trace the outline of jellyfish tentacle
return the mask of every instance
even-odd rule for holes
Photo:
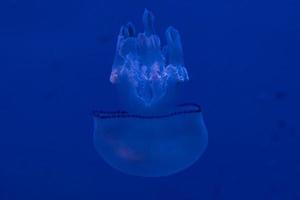
[[[133,24],[134,23],[129,22],[124,26],[123,27],[123,35],[127,37],[134,37],[135,35],[135,28]]]
[[[143,16],[143,20],[145,32],[145,35],[148,36],[154,34],[155,30],[154,32],[154,15],[149,10],[145,9]]]
[[[147,106],[152,105],[158,101],[167,94],[167,90],[173,86],[172,82],[181,82],[189,79],[186,68],[184,66],[182,46],[179,32],[174,27],[169,27],[166,32],[167,45],[162,50],[159,36],[155,34],[154,27],[154,15],[150,11],[146,9],[143,16],[144,32],[136,34],[135,31],[134,25],[130,22],[122,26],[118,37],[116,54],[111,73],[110,80],[113,83],[122,82],[123,79],[130,86],[131,94],[133,94]]]
[[[169,27],[166,31],[166,37],[168,48],[167,50],[168,58],[167,57],[169,64],[176,65],[183,65],[183,54],[181,42],[180,35],[178,31],[174,28],[173,27]]]

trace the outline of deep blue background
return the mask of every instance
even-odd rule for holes
[[[187,0],[159,0],[152,1],[122,0],[0,0],[0,200],[28,199],[33,200],[73,199],[92,200],[117,200],[121,199],[142,200],[291,200],[300,200],[300,119],[299,115],[300,87],[300,3],[296,0],[273,1],[257,0],[213,0],[209,1]],[[157,32],[162,36],[166,26],[173,25],[181,32],[186,64],[190,75],[188,99],[202,104],[209,135],[208,149],[199,161],[186,171],[169,177],[152,179],[129,176],[120,173],[109,167],[98,155],[93,147],[92,134],[93,122],[89,112],[95,108],[111,108],[116,93],[108,80],[114,53],[116,39],[120,26],[130,20],[141,30],[142,26],[141,17],[145,7],[153,11],[156,17]]]

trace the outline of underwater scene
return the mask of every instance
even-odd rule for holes
[[[280,1],[218,0],[209,1],[181,0],[140,1],[134,0],[88,0],[50,0],[1,0],[0,7],[0,200],[51,200],[55,199],[92,200],[248,200],[300,200],[300,11],[300,2],[293,0]]]

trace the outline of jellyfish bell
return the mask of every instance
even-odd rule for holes
[[[207,133],[200,106],[196,104],[179,104],[175,101],[177,85],[189,80],[188,73],[184,65],[181,41],[179,32],[174,27],[169,27],[166,31],[166,37],[167,45],[161,48],[160,39],[154,32],[154,17],[150,11],[145,10],[143,18],[145,32],[136,34],[135,29],[132,22],[122,26],[118,37],[115,57],[110,77],[110,82],[118,87],[122,111],[107,112],[101,111],[94,111],[94,143],[97,151],[108,164],[125,173],[133,175],[154,177],[165,176],[181,171],[195,162],[203,153],[207,145]]]
[[[94,132],[94,143],[97,151],[108,164],[114,168],[127,174],[148,177],[157,177],[170,175],[183,170],[192,165],[203,153],[207,146],[207,131],[202,116],[201,108],[195,104],[184,104],[179,106],[172,112],[154,115],[141,115],[137,113],[129,113],[124,111],[106,112],[94,111],[94,118],[95,123]]]

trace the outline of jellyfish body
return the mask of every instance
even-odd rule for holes
[[[181,104],[176,106],[169,101],[168,96],[174,89],[177,84],[189,80],[188,73],[184,65],[180,36],[177,30],[171,27],[166,30],[166,36],[167,46],[161,47],[159,37],[155,34],[153,25],[154,17],[151,12],[145,10],[143,18],[145,32],[136,34],[132,23],[122,26],[118,37],[116,53],[110,77],[111,82],[121,87],[121,91],[129,95],[121,95],[122,102],[133,103],[134,109],[112,112],[94,111],[94,143],[97,151],[106,162],[114,168],[128,174],[140,176],[154,177],[165,176],[181,171],[194,163],[203,153],[207,146],[207,131],[202,116],[201,108],[196,104]]]
[[[94,114],[95,125],[94,130],[94,142],[97,151],[108,164],[114,168],[127,174],[148,177],[157,177],[170,175],[185,169],[194,163],[203,153],[207,146],[207,131],[202,116],[201,108],[197,105],[189,104],[177,106],[173,111],[156,115],[141,115],[136,113],[120,112],[103,112],[95,111]]]

